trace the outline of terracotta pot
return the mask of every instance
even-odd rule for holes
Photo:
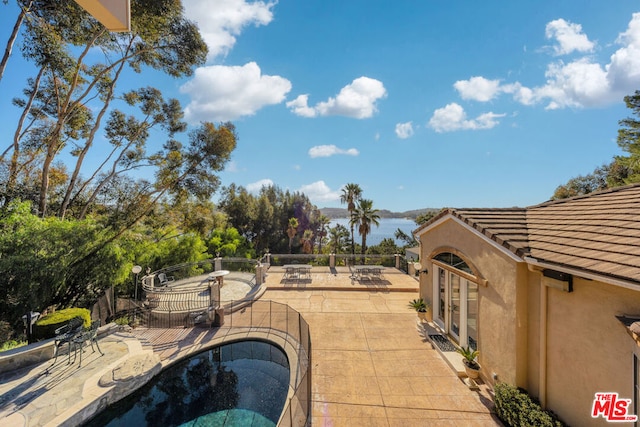
[[[423,322],[424,322],[426,318],[427,314],[427,312],[420,312],[418,311],[417,313],[418,317],[422,323]]]

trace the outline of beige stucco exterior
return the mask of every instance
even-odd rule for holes
[[[471,268],[478,281],[478,314],[477,325],[479,360],[482,367],[481,376],[486,383],[494,384],[494,373],[497,380],[524,388],[547,408],[554,411],[569,425],[583,426],[607,424],[602,418],[592,419],[591,412],[595,392],[618,392],[621,398],[633,399],[634,351],[638,354],[638,346],[625,327],[615,316],[625,314],[640,315],[640,291],[573,275],[573,292],[568,292],[548,286],[549,280],[543,277],[542,268],[532,264],[488,238],[452,215],[446,215],[418,232],[421,263],[429,272],[420,276],[420,295],[434,307],[433,294],[435,265],[431,258],[442,252],[452,252],[462,258]]]

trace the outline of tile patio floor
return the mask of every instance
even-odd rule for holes
[[[288,304],[301,313],[310,326],[312,343],[312,426],[489,426],[502,425],[491,413],[492,401],[485,387],[478,391],[469,390],[418,331],[415,313],[407,308],[407,302],[417,296],[418,285],[416,280],[394,269],[386,269],[382,280],[353,280],[347,268],[314,267],[310,279],[298,281],[283,281],[283,270],[272,266],[266,280],[267,290],[261,298]],[[131,334],[113,334],[101,339],[100,343],[107,356],[89,353],[81,368],[61,367],[56,376],[44,375],[48,362],[8,375],[0,375],[0,425],[8,426],[60,425],[77,408],[99,398],[101,392],[94,382],[124,359],[140,353],[143,347]],[[166,339],[183,340],[185,333],[174,334],[168,331],[163,335]],[[70,389],[81,390],[82,398],[69,402]],[[162,358],[171,342],[155,353]],[[192,344],[178,341],[175,345],[182,347]]]
[[[279,270],[272,268],[266,282],[269,288],[262,298],[285,303],[301,313],[311,327],[313,368],[312,375],[313,392],[312,426],[501,426],[489,409],[493,404],[487,390],[471,391],[457,376],[431,345],[422,338],[417,329],[417,316],[406,307],[409,300],[417,297],[418,281],[396,270],[387,269],[383,275],[389,284],[353,283],[347,271],[339,271],[333,274],[315,268],[311,282],[300,291],[294,286],[282,291]]]

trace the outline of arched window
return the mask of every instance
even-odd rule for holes
[[[448,252],[444,252],[437,255],[432,259],[439,261],[443,263],[451,266],[457,269],[465,272],[469,274],[473,274],[471,268],[467,265],[465,261],[458,256],[452,253]]]

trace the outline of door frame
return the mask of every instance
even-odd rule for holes
[[[468,321],[467,317],[468,313],[468,286],[469,280],[462,276],[450,270],[434,265],[433,286],[433,322],[448,335],[458,344],[464,347],[469,345],[468,340]],[[451,303],[452,297],[452,279],[454,276],[458,278],[459,296],[459,303],[457,308],[458,314],[458,324],[454,325],[453,318],[453,312],[454,308]],[[458,331],[456,334],[454,326],[458,327]],[[444,317],[440,315],[443,313]]]

